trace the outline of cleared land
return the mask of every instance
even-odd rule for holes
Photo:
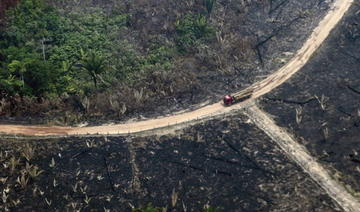
[[[360,187],[360,168],[359,164],[360,142],[360,79],[359,64],[360,52],[358,48],[360,44],[359,11],[359,4],[355,3],[346,17],[319,50],[313,58],[303,69],[287,82],[262,98],[260,104],[263,109],[273,116],[277,124],[296,136],[296,140],[306,147],[311,154],[315,158],[329,170],[332,177],[343,184],[354,196],[359,197]]]
[[[142,207],[150,202],[157,207],[167,207],[172,211],[200,211],[207,205],[222,211],[315,211],[324,212],[341,211],[340,207],[296,164],[285,157],[279,147],[243,115],[237,115],[221,120],[214,120],[188,128],[185,132],[177,136],[169,136],[138,138],[127,137],[77,138],[67,138],[44,140],[31,140],[21,141],[12,139],[6,140],[2,139],[0,143],[0,161],[5,164],[9,164],[9,168],[0,167],[0,189],[5,195],[5,203],[0,205],[0,211],[6,207],[15,210],[59,211],[74,210],[92,210],[130,211],[132,207]],[[26,170],[30,170],[29,165],[43,171],[38,177],[29,177]],[[15,180],[23,175],[29,182],[23,185]],[[10,175],[12,159],[19,162]],[[34,152],[33,157],[28,157],[29,148]]]
[[[49,3],[54,4],[61,17],[75,24],[74,28],[53,32],[54,26],[47,29],[54,34],[62,36],[50,36],[45,40],[57,40],[62,44],[59,48],[51,42],[45,42],[45,56],[58,58],[69,57],[76,61],[81,48],[86,52],[94,48],[106,55],[107,61],[111,63],[111,70],[107,70],[99,76],[98,89],[94,88],[93,80],[86,71],[73,67],[66,74],[70,90],[58,98],[48,99],[42,95],[38,98],[17,98],[3,99],[0,103],[0,122],[6,124],[39,124],[75,126],[83,122],[93,125],[119,123],[131,119],[154,118],[182,110],[199,108],[205,102],[209,104],[216,103],[226,93],[234,92],[246,87],[274,72],[294,56],[330,8],[331,1],[307,0],[266,1],[262,0],[247,1],[239,0],[227,0],[215,1],[211,15],[207,15],[203,0],[173,2],[166,0],[148,0],[120,1],[116,0],[98,1],[91,0],[73,1],[58,1],[48,0]],[[34,44],[32,53],[40,54],[42,64],[44,54],[37,43],[42,43],[41,39],[33,41],[34,35],[25,32],[23,36],[28,38],[27,44]],[[30,69],[25,76],[25,84],[38,85],[30,73],[42,73],[43,69]],[[34,16],[55,18],[45,12]],[[186,53],[179,51],[179,44],[182,49],[182,41],[186,48]],[[34,18],[31,12],[38,13],[36,9],[23,15]],[[33,31],[30,24],[19,27]],[[59,30],[67,24],[59,24]],[[62,63],[51,67],[63,67]],[[81,81],[72,84],[74,78]],[[7,65],[3,64],[5,76]],[[12,37],[10,29],[5,31]],[[207,29],[212,29],[210,34],[206,33]],[[21,23],[29,21],[26,17]],[[57,77],[49,78],[56,81]]]
[[[327,211],[340,210],[336,204],[326,195],[325,191],[347,211],[356,211],[358,204],[337,182],[352,179],[353,175],[345,175],[343,179],[337,170],[331,169],[336,173],[333,180],[329,180],[325,170],[299,145],[291,138],[290,146],[296,147],[293,153],[291,148],[285,152],[301,166],[299,167],[283,157],[279,148],[273,145],[272,140],[265,133],[280,144],[289,134],[279,128],[258,110],[251,110],[252,101],[224,109],[220,104],[211,105],[185,114],[199,115],[196,119],[181,119],[182,114],[161,119],[174,121],[176,125],[190,121],[189,126],[197,123],[201,119],[206,119],[243,108],[249,108],[253,115],[246,114],[255,121],[254,125],[242,116],[225,118],[221,121],[213,120],[186,129],[184,134],[174,137],[169,136],[137,138],[70,138],[47,140],[43,143],[35,141],[18,142],[13,140],[4,140],[1,144],[4,148],[4,152],[0,152],[5,165],[3,173],[12,172],[12,175],[5,175],[1,179],[4,185],[2,199],[15,198],[4,207],[22,207],[20,199],[28,201],[26,184],[31,183],[34,197],[42,197],[45,189],[50,195],[43,201],[36,199],[41,207],[52,208],[53,199],[63,198],[60,208],[107,208],[127,210],[134,206],[142,206],[151,201],[157,206],[170,208],[176,211],[188,210],[197,212],[207,205],[213,206],[225,211],[233,210],[250,211],[304,211]],[[295,67],[295,71],[285,67],[265,80],[253,85],[255,90],[254,98],[264,94],[281,84],[303,66],[326,37],[342,16],[335,16],[330,12],[321,23],[325,26],[324,34],[315,31],[309,40],[314,39],[315,43],[307,44],[309,48],[302,48],[294,59],[289,62],[288,67]],[[304,108],[317,100],[323,113],[331,113],[334,108],[327,96],[309,93],[310,97],[303,101],[270,96],[295,82],[290,81],[262,99],[262,104],[266,108],[269,103],[281,105],[275,109],[270,108],[278,121],[289,116],[282,117],[283,104],[295,104],[295,122],[300,127],[305,120],[321,123],[322,133],[326,144],[330,136],[328,124],[317,120],[311,116],[307,117]],[[351,51],[345,51],[357,46],[358,31],[357,25],[358,5],[356,5],[343,25],[347,30],[341,29],[341,47],[345,48],[343,54],[358,62],[348,63],[352,67],[358,63],[359,56]],[[360,93],[356,85],[358,81],[351,71],[345,72],[353,77],[344,78],[336,83],[356,95]],[[357,100],[351,99],[356,102],[354,111],[349,112],[341,107],[334,107],[352,121],[354,128],[358,127],[356,120],[360,117]],[[101,126],[90,128],[53,128],[58,131],[54,134],[43,132],[37,135],[56,135],[67,134],[69,129],[99,129],[106,130],[109,126]],[[336,1],[334,11],[344,14],[352,2]],[[49,172],[48,166],[53,169],[52,175],[44,178],[42,172],[38,179],[30,176],[33,169]],[[112,202],[113,195],[108,196],[104,189],[107,185],[113,193],[122,185],[128,185],[115,195],[117,203]],[[147,125],[141,125],[155,120],[132,123],[126,126],[137,126],[138,131],[149,129]],[[56,178],[76,182],[72,187],[73,193],[69,190],[69,185],[62,185]],[[302,172],[301,167],[326,190],[314,189],[319,187]],[[112,134],[119,134],[119,124],[110,127]],[[29,149],[33,149],[40,155],[29,159]],[[82,186],[78,191],[77,178],[83,172],[85,176],[78,183]],[[350,157],[352,162],[357,163],[357,150]],[[297,140],[308,141],[307,147],[312,140],[303,139],[295,132]],[[319,83],[315,85],[317,93],[323,91]],[[55,159],[60,162],[60,169],[55,170]],[[356,191],[349,186],[345,187],[356,196]],[[30,128],[24,130],[43,130],[43,127]],[[101,182],[98,187],[95,182],[104,180],[105,174],[107,182]],[[121,157],[123,165],[119,165],[117,157]],[[327,46],[322,48],[314,60],[320,55]],[[120,174],[119,169],[124,169],[127,174]],[[164,185],[164,189],[159,189],[159,181]],[[100,167],[99,159],[102,159],[103,171]],[[123,129],[124,134],[129,133],[130,129]],[[10,194],[11,188],[19,193]],[[340,38],[331,38],[332,43]],[[116,160],[115,168],[110,164]],[[309,80],[315,80],[308,74]],[[275,130],[279,134],[270,134]],[[334,165],[323,163],[328,167]],[[169,122],[162,127],[170,126]],[[261,128],[264,132],[259,130],[255,125]],[[341,164],[333,163],[341,168]],[[79,191],[81,195],[73,195]],[[305,162],[313,163],[307,166]],[[12,169],[14,162],[16,170]],[[354,147],[349,144],[346,148]],[[302,157],[307,160],[298,160]],[[55,179],[50,182],[51,176]]]
[[[262,130],[284,151],[286,155],[298,164],[304,171],[310,175],[312,179],[318,183],[329,195],[332,198],[347,212],[356,212],[360,207],[360,202],[349,193],[346,189],[330,176],[326,170],[309,154],[307,150],[294,139],[292,138],[291,134],[288,133],[283,129],[277,126],[271,118],[265,112],[254,106],[246,109],[246,115]]]
[[[1,132],[9,134],[13,134],[34,135],[38,136],[45,135],[75,135],[98,134],[124,134],[134,132],[144,131],[156,128],[160,128],[168,126],[208,117],[231,111],[235,109],[242,108],[242,103],[238,104],[230,108],[224,108],[219,102],[199,109],[194,111],[173,116],[126,124],[108,126],[88,127],[72,127],[37,127],[14,125],[1,125]],[[253,98],[258,97],[268,92],[283,83],[299,70],[303,67],[317,49],[327,37],[331,31],[341,19],[352,3],[352,0],[343,1],[339,0],[333,4],[331,9],[318,26],[304,45],[290,61],[282,68],[262,81],[253,85],[254,91]]]

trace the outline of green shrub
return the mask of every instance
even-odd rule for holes
[[[202,15],[198,15],[188,14],[181,20],[179,20],[175,23],[177,35],[176,42],[178,49],[180,53],[185,53],[193,50],[199,43],[203,43],[209,40],[215,36],[215,29],[208,24],[206,17]]]

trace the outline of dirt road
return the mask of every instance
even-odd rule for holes
[[[175,125],[207,118],[224,113],[228,113],[232,110],[237,110],[244,107],[247,101],[246,101],[227,108],[220,103],[221,102],[212,105],[206,106],[197,110],[176,115],[131,123],[120,124],[116,125],[109,125],[90,127],[55,127],[35,126],[13,125],[0,125],[0,132],[6,134],[17,134],[35,136],[49,136],[53,135],[57,136],[78,135],[115,134],[125,134],[138,132]],[[349,8],[353,1],[354,0],[336,0],[332,6],[328,13],[314,30],[309,39],[305,42],[303,46],[287,64],[276,72],[265,79],[252,85],[251,87],[254,91],[252,99],[263,95],[280,85],[288,79],[305,65],[312,55],[328,36],[331,31],[338,23]]]
[[[275,123],[266,113],[255,106],[251,106],[245,110],[245,114],[251,119],[254,124],[262,130],[286,153],[289,158],[293,160],[319,184],[329,195],[332,198],[346,211],[351,212],[356,212],[360,210],[360,203],[351,195],[346,191],[346,189],[333,179],[328,173],[308,152],[305,147],[301,145],[287,132],[283,129],[276,125]]]

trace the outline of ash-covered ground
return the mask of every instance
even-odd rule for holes
[[[349,13],[339,26],[333,31],[331,36],[320,48],[316,54],[306,66],[287,82],[267,95],[260,101],[260,105],[268,112],[275,117],[276,122],[281,126],[286,127],[290,132],[295,134],[300,142],[322,163],[331,170],[333,177],[343,183],[352,194],[359,197],[360,185],[360,115],[360,74],[359,70],[360,64],[360,8],[359,4],[354,3]]]
[[[1,103],[0,122],[5,123],[75,125],[84,122],[94,125],[112,122],[120,122],[134,118],[139,119],[156,117],[187,109],[199,108],[201,103],[211,103],[219,101],[224,95],[244,88],[274,72],[288,61],[302,45],[329,9],[330,1],[308,0],[276,0],[268,1],[218,0],[214,5],[213,11],[208,20],[208,25],[213,27],[216,32],[213,38],[184,55],[179,54],[173,58],[173,68],[168,71],[155,70],[143,75],[139,75],[131,86],[121,80],[111,89],[103,93],[95,92],[86,97],[80,96],[71,96],[66,99],[59,98],[59,102],[52,101],[36,102],[21,100],[14,107],[14,102],[10,104]],[[177,36],[175,23],[188,14],[200,14],[204,12],[203,0],[174,2],[166,0],[106,1],[52,1],[48,1],[65,15],[75,11],[88,11],[101,8],[109,12],[114,8],[131,17],[127,28],[119,37],[133,45],[140,55],[147,56],[150,47],[155,41],[164,46],[173,47]],[[139,101],[135,99],[135,94],[141,90],[142,96]],[[116,57],[122,57],[120,53]]]
[[[14,141],[10,139],[1,141],[0,161],[7,166],[1,166],[0,178],[2,182],[0,188],[1,192],[6,194],[6,198],[0,209],[36,211],[60,211],[80,209],[87,211],[109,209],[113,211],[131,211],[132,207],[141,208],[149,203],[158,208],[167,207],[168,211],[199,211],[208,206],[224,211],[340,211],[338,207],[318,185],[294,163],[288,159],[278,147],[261,131],[240,114],[223,120],[214,120],[186,129],[184,133],[172,136],[136,138],[76,138]],[[42,173],[34,178],[28,173],[35,168]],[[12,169],[13,161],[18,161]]]
[[[180,90],[172,95],[165,97],[152,99],[144,106],[134,110],[127,118],[150,118],[160,116],[181,110],[198,108],[201,103],[212,103],[217,102],[225,95],[242,89],[262,79],[284,65],[300,48],[320,21],[329,10],[329,2],[325,1],[311,0],[262,1],[233,1],[224,0],[217,1],[210,21],[219,30],[217,40],[208,44],[194,54],[182,59],[181,64],[179,64],[177,72],[191,73],[194,77],[192,82],[174,89]],[[200,9],[200,1],[193,2],[191,7],[185,3],[180,4],[175,7],[171,2],[166,1],[162,4],[151,2],[144,3],[144,9],[140,9],[135,6],[130,11],[138,11],[137,22],[138,26],[146,26],[145,29],[141,28],[134,35],[139,40],[147,41],[148,33],[163,33],[164,29],[158,28],[165,22],[172,22],[168,20],[164,21],[164,17],[171,18],[167,16],[169,10],[183,15],[187,11],[196,11]],[[100,117],[94,122],[109,122]],[[154,19],[160,21],[154,23]]]

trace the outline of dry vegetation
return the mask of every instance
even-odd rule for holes
[[[2,139],[0,143],[0,190],[1,198],[0,210],[71,211],[109,211],[130,211],[135,208],[144,208],[150,203],[161,211],[199,211],[271,211],[339,211],[337,205],[295,164],[289,161],[270,139],[242,116],[235,116],[220,120],[215,120],[189,128],[181,134],[170,136],[138,138],[127,137],[73,138],[62,139],[24,140]]]
[[[115,44],[117,52],[110,57],[110,61],[123,57],[131,64],[118,67],[118,71],[123,71],[139,58],[146,58],[145,63],[150,65],[142,68],[124,78],[115,78],[109,71],[99,77],[99,84],[108,88],[94,89],[87,93],[73,94],[65,93],[56,98],[36,97],[15,97],[8,101],[3,100],[0,105],[1,118],[7,122],[11,120],[31,122],[43,122],[61,124],[75,124],[85,120],[95,123],[111,120],[119,121],[141,114],[147,116],[156,116],[206,101],[215,101],[226,92],[232,92],[250,84],[282,65],[300,45],[328,8],[327,2],[309,1],[241,1],[218,0],[210,7],[202,0],[177,2],[152,0],[148,1],[139,0],[135,1],[47,1],[56,7],[64,17],[72,17],[68,14],[86,14],[93,11],[102,11],[107,14],[120,13],[129,17],[125,27],[120,30],[115,38],[126,42]],[[88,80],[84,84],[87,90],[91,80],[86,76],[81,76]],[[204,17],[204,23],[199,19],[194,22],[190,17]],[[111,82],[111,86],[107,87],[107,75]],[[198,29],[204,30],[201,35],[196,34]],[[159,50],[154,54],[154,47]],[[199,27],[194,30],[193,25]]]

